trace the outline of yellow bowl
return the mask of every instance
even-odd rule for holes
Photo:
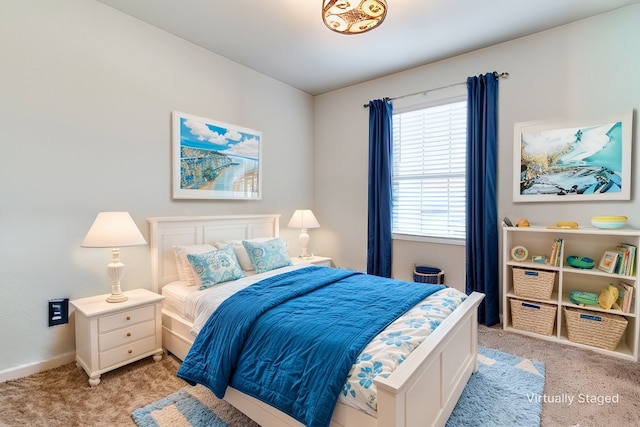
[[[612,229],[621,228],[625,226],[628,219],[626,216],[596,216],[591,218],[591,222],[594,227],[605,229]]]

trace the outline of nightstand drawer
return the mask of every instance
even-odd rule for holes
[[[103,317],[98,319],[98,333],[102,334],[103,333],[115,329],[124,327],[148,320],[154,319],[155,313],[155,307],[151,305],[148,306]]]
[[[99,335],[98,340],[98,349],[102,352],[111,348],[123,345],[155,334],[155,320],[151,320],[146,322],[130,326]]]
[[[155,336],[151,336],[141,340],[135,341],[123,346],[115,348],[111,350],[99,353],[99,369],[104,369],[137,357],[145,353],[150,352],[156,349],[155,344]]]

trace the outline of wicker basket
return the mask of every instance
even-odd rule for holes
[[[568,339],[573,342],[585,344],[609,350],[615,350],[626,328],[628,322],[625,317],[613,314],[596,312],[564,307],[564,313],[567,325]]]
[[[555,280],[556,273],[552,271],[545,271],[513,267],[513,277],[514,291],[515,295],[525,298],[533,298],[547,300],[551,298]]]
[[[557,313],[557,306],[549,304],[528,302],[516,299],[510,299],[512,323],[513,327],[520,330],[527,331],[547,336],[552,335]]]
[[[434,284],[444,284],[444,272],[439,268],[415,265],[413,275],[414,282]]]

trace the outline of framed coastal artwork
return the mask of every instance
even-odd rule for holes
[[[581,201],[630,200],[632,134],[632,110],[623,115],[595,121],[579,123],[575,122],[555,123],[541,121],[516,123],[514,127],[514,173],[513,202]]]
[[[261,199],[262,175],[262,133],[258,131],[205,118],[174,111],[172,115],[173,150],[173,199],[224,199],[257,200]]]

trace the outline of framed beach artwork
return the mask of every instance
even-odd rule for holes
[[[532,122],[516,123],[514,127],[514,175],[513,202],[580,201],[630,200],[632,133],[632,110],[623,115],[603,120],[581,123],[566,123]]]
[[[262,134],[258,131],[175,111],[172,114],[173,152],[173,199],[228,199],[257,200],[261,199],[262,176],[261,172]]]

